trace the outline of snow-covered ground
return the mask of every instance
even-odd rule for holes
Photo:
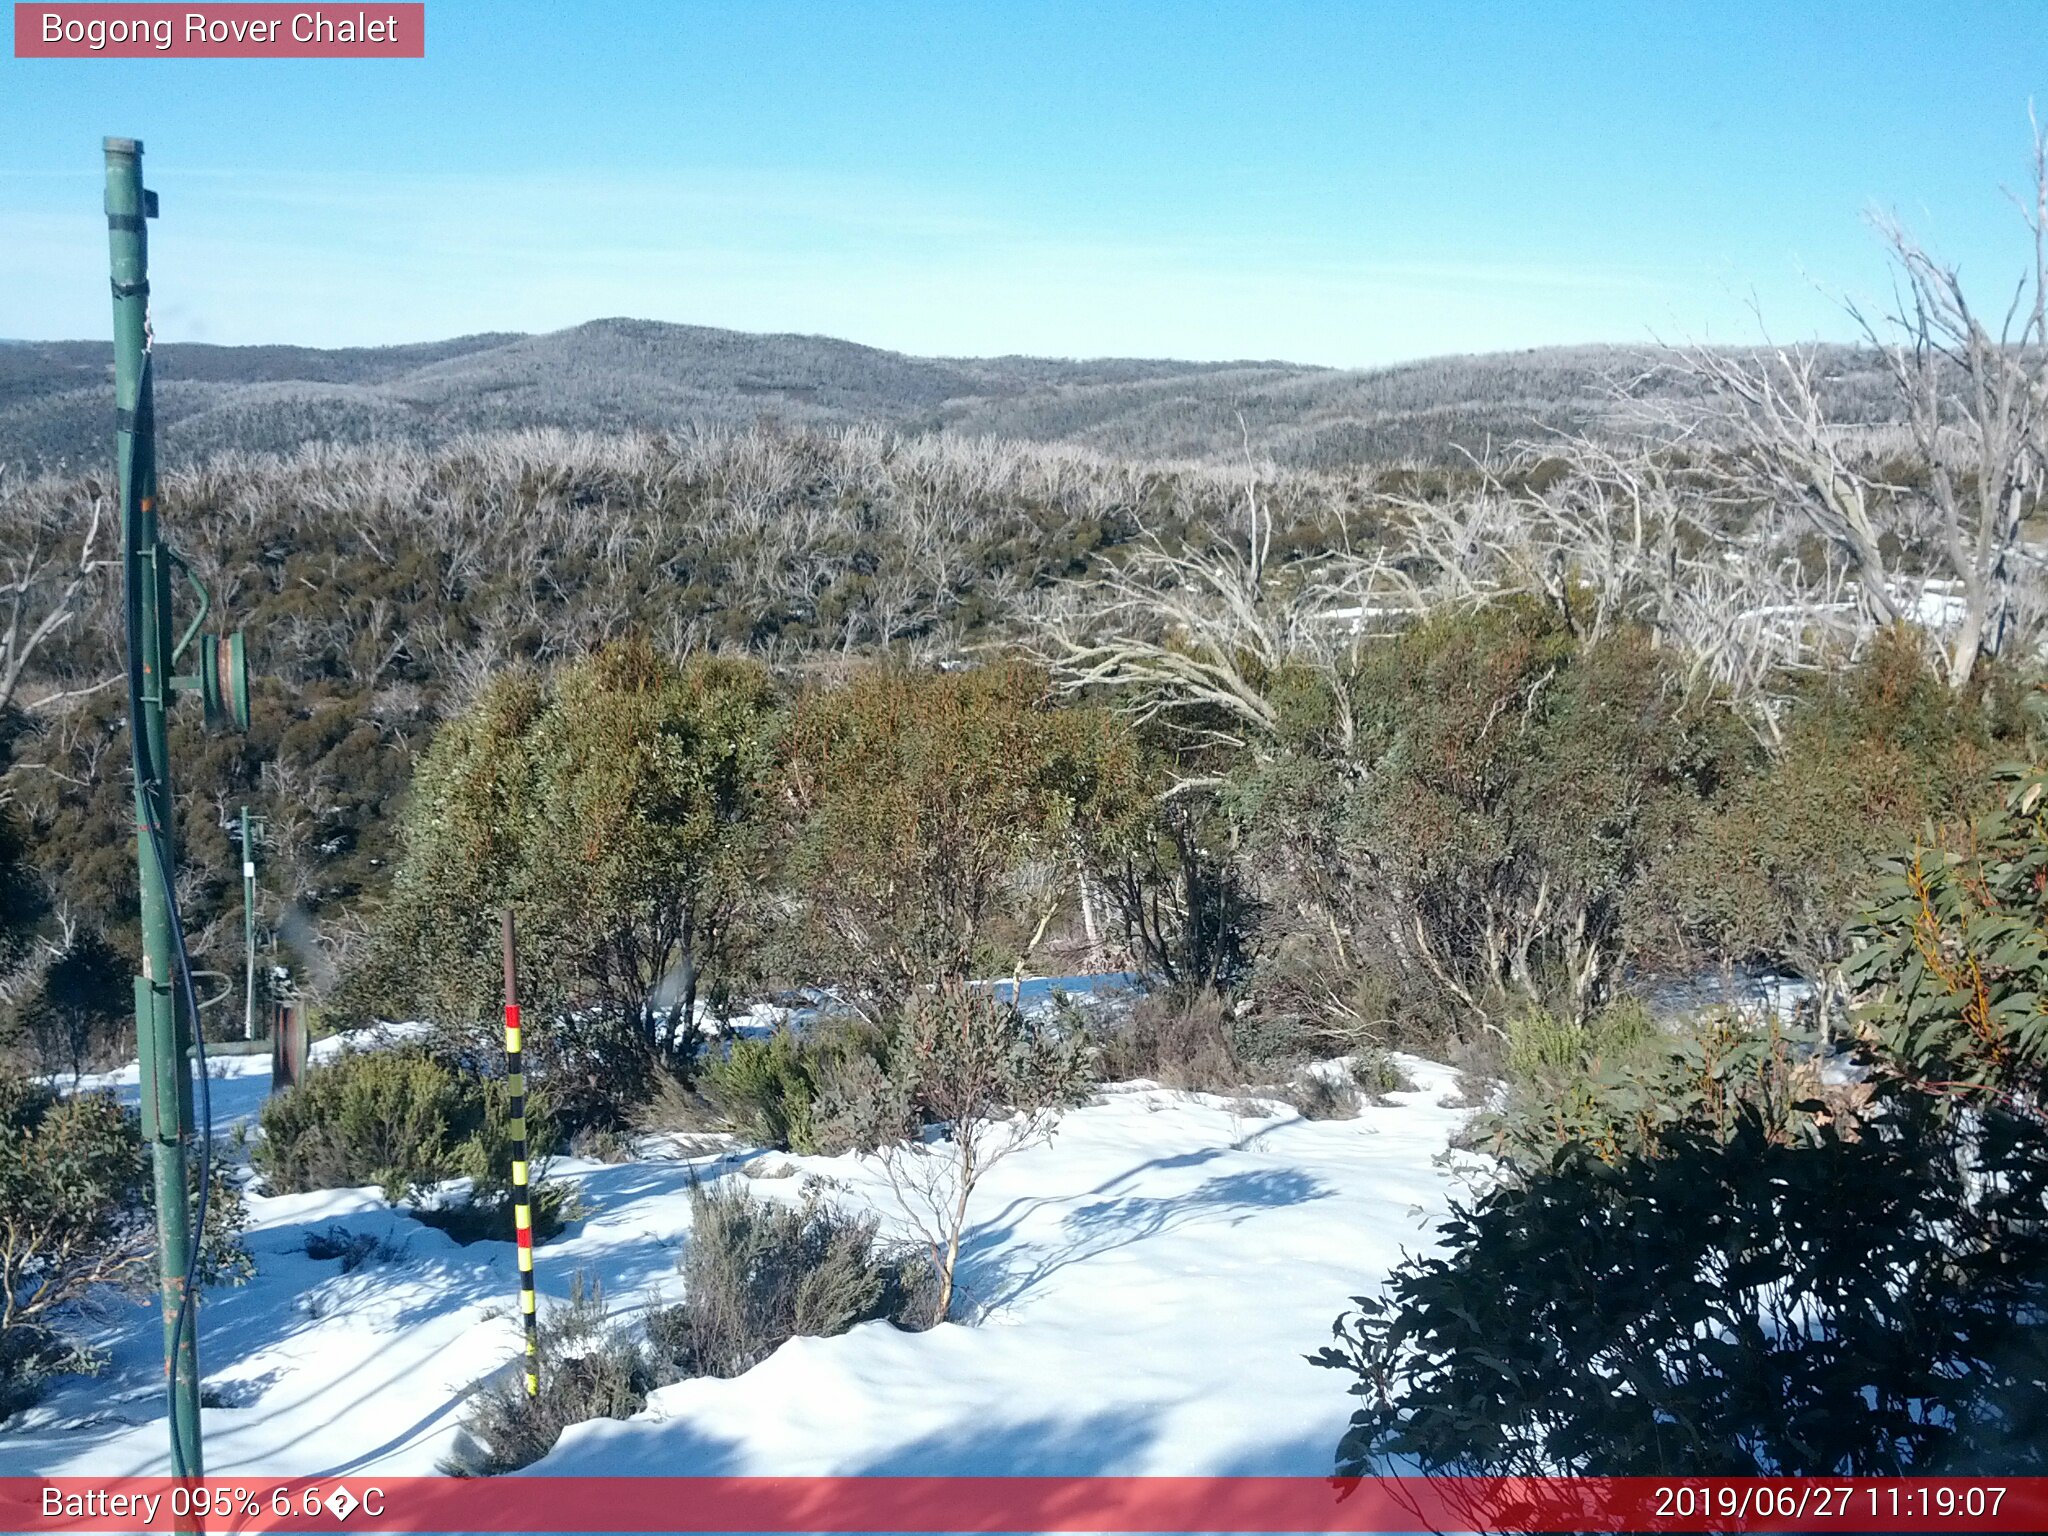
[[[553,1473],[1326,1473],[1350,1409],[1344,1378],[1306,1363],[1352,1295],[1373,1291],[1404,1252],[1423,1248],[1469,1160],[1443,1156],[1460,1118],[1449,1069],[1403,1057],[1417,1088],[1352,1120],[1307,1122],[1286,1106],[1119,1084],[1065,1118],[1052,1144],[1023,1149],[993,1169],[977,1195],[960,1276],[981,1317],[913,1335],[877,1322],[832,1339],[796,1339],[741,1378],[693,1380],[658,1391],[636,1419],[576,1426],[535,1470]],[[209,1473],[303,1475],[430,1473],[455,1448],[466,1393],[519,1353],[513,1246],[504,1242],[461,1247],[364,1190],[249,1199],[257,1274],[246,1287],[211,1291],[202,1315]],[[553,1175],[576,1183],[590,1214],[536,1255],[543,1298],[565,1296],[578,1269],[599,1280],[621,1316],[680,1292],[677,1258],[689,1238],[691,1178],[743,1178],[768,1197],[796,1198],[806,1175],[835,1180],[833,1197],[899,1220],[877,1168],[862,1158],[801,1158],[740,1148],[686,1159],[653,1142],[625,1165],[558,1160]],[[165,1471],[160,1334],[152,1310],[134,1307],[109,1326],[105,1375],[65,1381],[0,1434],[0,1475],[123,1474]],[[387,1239],[402,1252],[349,1273],[305,1254],[306,1237],[333,1225]],[[242,1059],[215,1082],[218,1125],[252,1115],[267,1085],[267,1061]]]

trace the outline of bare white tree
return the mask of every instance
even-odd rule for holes
[[[0,714],[19,701],[29,708],[44,708],[85,689],[50,687],[31,700],[22,693],[33,660],[65,630],[76,625],[91,602],[102,572],[111,562],[104,544],[112,521],[108,497],[95,494],[85,506],[83,529],[76,528],[78,514],[72,502],[0,469]]]
[[[2048,136],[2035,123],[2031,196],[2019,202],[2032,237],[2030,260],[2002,313],[1988,319],[1966,295],[1957,269],[1936,259],[1893,217],[1876,220],[1894,267],[1894,299],[1889,312],[1876,316],[1851,303],[1849,311],[1883,361],[1912,452],[1910,465],[1889,473],[1869,450],[1866,433],[1833,419],[1823,400],[1825,380],[1818,348],[1769,348],[1750,354],[1688,349],[1679,368],[1707,388],[1737,481],[1766,511],[1791,510],[1854,579],[1864,612],[1878,624],[1916,617],[1947,634],[1939,641],[1948,682],[1960,691],[1986,658],[2010,654],[2039,638],[2044,616],[2041,557],[2024,540],[2024,521],[2048,489]]]
[[[1687,472],[1688,444],[1680,435],[1640,434],[1617,440],[1573,436],[1517,447],[1500,466],[1478,465],[1479,490],[1439,501],[1402,500],[1395,559],[1417,613],[1448,605],[1472,606],[1517,595],[1543,602],[1588,644],[1622,623],[1643,625],[1674,661],[1686,691],[1737,708],[1767,743],[1777,743],[1789,677],[1853,653],[1859,633],[1849,573],[1831,562],[1813,570],[1771,524],[1743,527],[1742,499]]]
[[[1379,550],[1339,549],[1317,558],[1275,563],[1273,518],[1255,469],[1245,477],[1238,528],[1219,530],[1205,542],[1170,541],[1155,530],[1143,531],[1127,555],[1096,580],[1074,586],[1038,611],[1034,649],[1066,691],[1106,688],[1139,720],[1166,717],[1199,742],[1264,752],[1283,730],[1274,687],[1290,673],[1310,673],[1326,683],[1340,749],[1348,753],[1357,734],[1349,684],[1364,645],[1385,628],[1382,618],[1414,608],[1411,586]]]

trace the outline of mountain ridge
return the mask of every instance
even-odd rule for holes
[[[155,350],[158,419],[166,459],[238,451],[287,451],[307,441],[394,438],[431,442],[470,432],[541,426],[586,430],[658,430],[767,421],[790,427],[876,426],[1074,443],[1118,456],[1197,459],[1241,456],[1247,448],[1283,463],[1316,468],[1370,460],[1454,458],[1516,437],[1597,426],[1610,406],[1608,379],[1654,350],[1585,345],[1436,358],[1359,371],[1255,359],[1197,362],[1161,358],[923,357],[826,336],[749,332],[610,316],[549,333],[495,332],[384,347],[332,348],[163,342]],[[0,342],[0,462],[55,468],[86,466],[106,454],[111,410],[111,343],[94,341]],[[1845,391],[1860,398],[1867,369],[1844,347]]]

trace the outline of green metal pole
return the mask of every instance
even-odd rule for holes
[[[245,1040],[253,1041],[256,1037],[256,1008],[255,849],[248,806],[243,805],[240,810],[240,827],[244,892],[245,960]]]
[[[104,144],[115,342],[116,450],[123,516],[125,601],[129,643],[130,704],[143,956],[135,991],[143,1128],[153,1165],[174,1476],[202,1476],[195,1308],[181,1306],[192,1253],[186,1154],[193,1128],[192,1087],[186,1060],[195,1021],[182,1017],[176,992],[168,878],[175,864],[166,721],[172,651],[170,565],[158,541],[145,220],[155,214],[155,197],[142,188],[140,142],[110,137]]]

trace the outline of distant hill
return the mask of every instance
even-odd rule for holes
[[[1604,380],[1633,361],[1619,348],[1562,348],[1433,360],[1377,370],[1346,371],[1269,361],[1198,363],[1145,359],[921,358],[824,337],[752,333],[610,318],[543,335],[487,334],[407,346],[337,349],[164,343],[154,357],[163,455],[191,459],[224,449],[285,450],[309,440],[437,440],[469,431],[544,425],[586,430],[665,429],[771,420],[793,425],[871,424],[1082,444],[1124,456],[1214,458],[1240,454],[1247,433],[1255,450],[1290,465],[1325,466],[1368,460],[1441,459],[1547,429],[1595,426],[1604,410]],[[0,461],[56,466],[92,464],[110,451],[111,345],[101,342],[0,342]],[[1869,362],[1844,351],[1845,389],[1861,397]]]

